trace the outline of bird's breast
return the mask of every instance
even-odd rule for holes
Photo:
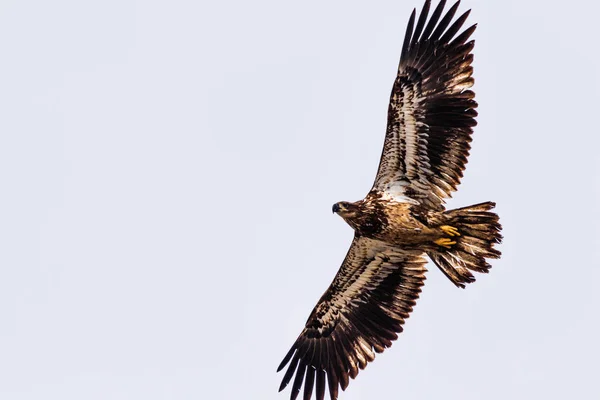
[[[429,229],[421,222],[415,218],[412,211],[413,205],[408,203],[382,200],[374,209],[378,209],[378,218],[373,220],[381,221],[379,225],[376,224],[378,229],[371,231],[373,234],[369,236],[369,231],[365,231],[366,235],[385,242],[400,245],[409,245],[423,243],[423,236]]]

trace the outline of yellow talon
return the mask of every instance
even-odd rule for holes
[[[452,245],[456,244],[456,241],[452,241],[451,239],[447,238],[441,238],[436,240],[435,239],[434,243],[440,246],[450,249]]]
[[[446,225],[439,226],[444,232],[450,236],[460,236],[458,229],[452,226]]]

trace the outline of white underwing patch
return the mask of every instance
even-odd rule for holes
[[[393,201],[401,203],[407,203],[417,205],[419,205],[419,202],[405,195],[405,188],[410,184],[405,181],[394,181],[396,182],[391,182],[387,185],[382,193],[382,198],[385,200]]]

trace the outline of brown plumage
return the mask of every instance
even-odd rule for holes
[[[339,387],[344,391],[353,377],[397,338],[417,299],[425,278],[426,254],[454,284],[460,287],[475,280],[472,271],[486,273],[490,267],[486,260],[501,256],[493,246],[501,241],[500,226],[497,215],[490,211],[496,204],[488,202],[453,210],[445,210],[444,202],[458,186],[469,155],[472,129],[475,125],[476,108],[475,95],[469,88],[473,85],[472,53],[474,42],[468,40],[475,29],[475,24],[459,33],[468,16],[469,10],[452,22],[459,5],[458,1],[443,15],[445,0],[441,1],[428,19],[431,3],[427,0],[417,21],[415,10],[411,15],[402,49],[398,74],[393,86],[388,113],[388,122],[381,160],[373,188],[364,199],[356,202],[338,202],[332,207],[355,231],[355,236],[344,262],[330,286],[318,302],[300,335],[279,366],[278,371],[289,365],[280,387],[280,391],[293,380],[291,399],[295,400],[304,384],[303,400],[309,400],[315,391],[317,400],[323,399],[327,384],[331,399],[337,399]]]

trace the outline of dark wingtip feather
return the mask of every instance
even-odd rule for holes
[[[279,365],[277,369],[277,372],[280,372],[287,364],[291,358],[295,351],[295,346],[292,346],[292,347],[288,352],[282,361]]]
[[[330,370],[328,371],[327,372],[327,379],[329,388],[330,398],[332,400],[337,400],[338,396],[338,390],[339,382],[334,370]]]
[[[404,41],[401,53],[401,59],[405,58],[410,46],[411,39],[414,26],[415,19],[416,13],[416,9],[413,9],[413,11],[411,14],[408,25],[406,30],[405,35]]]
[[[477,27],[477,23],[475,23],[465,30],[454,39],[450,44],[450,46],[460,45],[465,43],[470,37],[473,34]]]
[[[423,39],[428,39],[430,34],[432,33],[441,15],[446,2],[445,0],[441,0],[440,2],[434,11],[429,22],[426,27],[424,32],[422,36]]]
[[[418,23],[412,38],[411,47],[415,45],[418,41],[419,39],[426,22],[430,7],[431,0],[427,0],[424,4],[419,17]]]
[[[302,359],[299,364],[293,384],[290,396],[290,400],[296,400],[303,382],[305,373],[306,371],[306,365],[305,363]]]
[[[312,393],[315,381],[315,372],[316,372],[315,368],[309,365],[307,368],[307,371],[305,381],[303,400],[310,400]]]
[[[468,10],[462,14],[452,25],[444,34],[440,40],[443,43],[448,43],[460,29],[470,14],[471,10]]]
[[[292,360],[282,380],[281,384],[279,388],[279,392],[281,392],[289,383],[295,371],[299,361],[299,359],[296,354]]]
[[[322,400],[324,399],[325,387],[325,371],[319,368],[316,372],[316,400]]]
[[[434,40],[438,40],[442,34],[446,29],[454,16],[460,4],[460,0],[458,0],[447,12],[429,39]]]

